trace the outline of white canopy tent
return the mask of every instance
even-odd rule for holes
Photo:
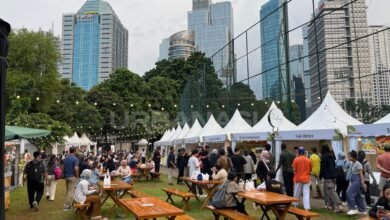
[[[354,118],[347,114],[333,98],[329,92],[328,92],[319,108],[305,121],[295,128],[291,130],[287,131],[280,131],[275,139],[280,141],[283,140],[331,140],[334,153],[338,156],[338,153],[343,151],[343,139],[347,134],[347,125],[358,125],[363,124]]]
[[[224,132],[224,130],[218,123],[215,119],[213,115],[211,115],[209,119],[199,134],[199,142],[221,142],[219,138],[220,137],[214,138],[213,136],[221,134],[225,133]],[[222,142],[225,140],[224,138]]]
[[[196,119],[191,128],[183,138],[183,142],[186,144],[191,144],[198,143],[199,141],[199,135],[202,130],[202,127],[199,122],[198,119]]]
[[[178,135],[179,135],[182,129],[180,126],[180,124],[178,124],[177,128],[173,131],[169,137],[164,141],[163,141],[161,145],[164,146],[168,145],[172,145],[173,139]]]
[[[174,134],[176,130],[175,128],[172,128],[168,133],[164,139],[165,140],[161,140],[157,146],[161,146],[166,144],[166,143],[170,138],[173,134],[174,136]]]
[[[242,117],[238,109],[237,108],[234,114],[230,120],[223,129],[224,130],[220,133],[215,135],[211,134],[203,136],[203,142],[223,142],[227,139],[230,140],[230,134],[237,131],[247,130],[251,129],[251,127]]]
[[[351,150],[352,149],[357,150],[358,138],[358,137],[383,136],[390,136],[390,114],[386,115],[386,116],[372,124],[354,125],[352,125],[348,126],[349,140]]]
[[[273,101],[269,109],[263,117],[255,126],[247,128],[248,129],[240,129],[239,131],[231,133],[231,137],[232,141],[259,141],[268,140],[273,131],[273,127],[270,125],[269,120],[269,116],[270,112],[274,109],[278,109],[275,103]],[[283,115],[282,122],[282,123],[278,129],[280,131],[290,130],[295,128],[297,126],[291,122],[286,118]]]
[[[185,136],[190,130],[190,128],[186,122],[181,132],[177,137],[173,139],[174,145],[181,144],[183,144],[183,139]]]
[[[77,134],[76,131],[73,136],[71,138],[70,137],[68,142],[67,144],[71,145],[75,145],[79,146],[80,144],[80,139]]]
[[[159,141],[154,142],[154,146],[160,146],[160,142],[164,141],[166,138],[168,134],[169,136],[170,130],[166,130],[162,136]]]

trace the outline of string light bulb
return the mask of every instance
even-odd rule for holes
[[[15,97],[18,99],[20,99],[20,96],[18,95]]]
[[[39,101],[41,99],[38,97],[36,97],[36,100]]]

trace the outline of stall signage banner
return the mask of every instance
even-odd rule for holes
[[[226,136],[224,133],[223,135],[219,135],[207,136],[203,136],[203,141],[201,142],[224,142],[226,140]]]
[[[320,130],[301,130],[283,131],[279,131],[275,137],[275,140],[321,140],[323,139],[328,140],[332,140],[337,139],[336,137],[337,135],[334,129],[324,129]]]
[[[269,132],[256,132],[252,133],[235,133],[231,134],[231,137],[232,141],[256,141],[267,140],[268,136],[269,136]]]
[[[348,130],[349,136],[363,136],[367,137],[374,136],[390,136],[390,123],[384,123],[382,124],[370,124],[362,125],[348,126]]]
[[[362,150],[367,154],[377,154],[377,148],[378,146],[376,142],[376,138],[374,137],[365,137],[367,138],[362,138]]]
[[[199,137],[190,137],[192,138],[188,138],[184,139],[184,143],[188,144],[192,144],[200,142],[199,141]]]

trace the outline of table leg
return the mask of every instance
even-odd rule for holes
[[[188,198],[183,198],[182,203],[183,201],[184,207],[183,205],[183,210],[190,210],[189,201],[191,197],[186,197]]]
[[[286,216],[290,206],[291,206],[291,203],[287,203],[289,204],[278,204],[278,206],[281,205],[285,205],[285,208],[284,209],[280,209],[280,207],[278,208],[274,206],[271,206],[271,208],[273,212],[277,218],[279,220],[284,220]]]
[[[189,181],[184,180],[184,182],[187,186],[189,190],[190,191],[187,191],[192,193],[192,185],[189,184]],[[196,192],[195,195],[194,195],[197,200],[200,201],[199,197],[198,199]]]
[[[202,185],[204,190],[207,192],[207,197],[204,202],[201,208],[203,208],[207,206],[208,205],[208,201],[212,199],[213,195],[215,190],[218,185],[214,185],[211,187],[210,188],[206,185]]]
[[[112,212],[119,202],[119,198],[120,199],[124,197],[128,191],[128,189],[124,189],[123,192],[123,194],[118,197],[117,190],[111,191],[110,190],[110,194],[108,194],[112,199],[114,202],[113,206],[111,207],[109,211],[109,215],[111,215]]]
[[[259,205],[263,212],[263,215],[261,216],[261,220],[265,217],[266,217],[266,219],[270,220],[270,218],[267,213],[268,209],[267,211],[267,207],[263,207],[265,206],[259,204]]]
[[[166,193],[168,197],[166,200],[166,202],[171,201],[172,204],[174,204],[174,202],[171,196],[172,196],[172,194],[167,192]]]

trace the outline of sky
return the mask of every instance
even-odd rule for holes
[[[186,29],[187,23],[187,12],[191,10],[192,0],[108,0],[124,26],[129,30],[129,69],[138,74],[142,75],[147,71],[153,68],[159,53],[159,45],[162,39],[168,37],[172,34]],[[10,23],[12,27],[17,29],[22,27],[33,30],[41,29],[45,31],[53,29],[55,34],[61,36],[62,20],[62,14],[67,13],[76,13],[78,9],[82,6],[85,0],[0,0],[0,17]],[[259,8],[268,0],[231,0],[234,12],[234,24],[235,36],[254,24],[259,20]],[[378,25],[386,24],[390,26],[390,13],[387,12],[390,7],[390,0],[365,0],[368,6],[368,23]],[[289,4],[289,22],[290,28],[295,27],[303,23],[309,19],[312,9],[311,0],[292,0]],[[290,43],[293,44],[301,43],[301,31],[297,30],[292,33],[290,37]],[[214,0],[215,3],[227,0]]]

